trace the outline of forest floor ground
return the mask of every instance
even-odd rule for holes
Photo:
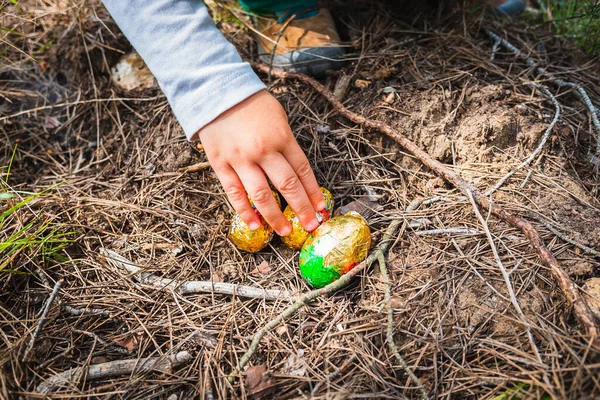
[[[99,2],[42,2],[26,1],[4,7],[0,21],[9,31],[0,60],[0,165],[7,166],[14,152],[8,183],[14,191],[48,191],[12,218],[15,226],[35,219],[52,221],[54,228],[73,233],[61,259],[15,258],[8,272],[0,272],[0,398],[33,398],[41,383],[68,369],[117,360],[167,356],[184,349],[193,356],[187,363],[161,372],[147,371],[96,380],[74,377],[52,391],[59,398],[309,398],[417,398],[421,395],[387,347],[384,281],[375,263],[343,290],[305,306],[264,337],[244,379],[229,380],[254,333],[289,305],[289,297],[274,301],[208,293],[187,295],[138,283],[129,272],[114,267],[100,252],[101,247],[112,250],[152,274],[181,281],[201,280],[302,293],[310,290],[298,273],[298,255],[276,239],[259,254],[242,253],[226,238],[232,210],[212,170],[182,174],[178,169],[207,160],[198,144],[187,142],[163,95],[157,88],[126,92],[112,85],[109,69],[132,48]],[[556,114],[551,99],[529,83],[544,84],[560,103],[559,118],[539,158],[518,172],[493,194],[493,202],[532,221],[571,279],[579,286],[600,274],[600,258],[556,236],[539,218],[580,244],[600,250],[600,183],[595,152],[597,142],[589,112],[573,91],[556,86],[549,74],[584,86],[596,106],[600,106],[600,61],[587,57],[532,16],[509,22],[478,7],[444,3],[426,8],[365,2],[334,13],[349,54],[347,66],[321,80],[332,91],[339,79],[351,79],[342,102],[354,112],[390,124],[484,192],[531,154]],[[390,139],[359,127],[336,113],[325,99],[305,84],[262,76],[288,113],[292,129],[311,162],[320,184],[332,191],[337,207],[364,197],[380,205],[370,223],[375,244],[392,220],[405,221],[388,253],[394,315],[394,338],[401,354],[433,399],[488,399],[520,386],[522,398],[593,398],[600,395],[598,347],[589,342],[559,287],[521,232],[490,216],[486,221],[523,313],[516,311],[489,242],[469,200]],[[248,60],[257,58],[250,30],[217,6],[218,26]],[[485,28],[505,38],[549,72],[541,74],[501,46],[497,51]],[[23,357],[55,281],[64,281],[32,349]],[[412,199],[441,199],[406,213]],[[530,325],[535,347],[528,338],[526,324]],[[422,234],[437,228],[441,234]]]

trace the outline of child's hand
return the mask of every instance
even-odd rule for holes
[[[267,223],[280,235],[285,236],[291,232],[291,226],[279,208],[270,190],[267,177],[284,197],[296,213],[305,229],[311,231],[319,225],[314,212],[325,209],[325,203],[312,170],[306,157],[293,136],[284,109],[276,99],[265,90],[262,90],[222,114],[199,131],[199,137],[203,145],[210,163],[220,181],[234,209],[252,230],[259,227],[259,219],[248,201],[248,194]]]

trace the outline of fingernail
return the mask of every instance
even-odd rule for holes
[[[257,230],[260,226],[260,224],[258,222],[254,221],[249,224],[249,227],[252,231]]]
[[[288,225],[283,228],[278,232],[280,236],[285,236],[289,235],[292,231],[292,227]]]
[[[305,227],[306,230],[311,232],[319,226],[319,224],[318,220],[314,219],[307,223],[307,225]]]
[[[326,204],[325,200],[323,200],[319,202],[315,211],[322,211],[326,208]]]

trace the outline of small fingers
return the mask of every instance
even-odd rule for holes
[[[284,216],[278,204],[273,195],[263,171],[258,165],[247,165],[237,169],[239,177],[254,204],[264,219],[279,235],[284,236],[288,235],[292,229],[291,225]]]
[[[315,209],[312,204],[300,179],[286,158],[281,153],[271,157],[261,165],[269,177],[273,184],[285,198],[298,217],[299,220],[305,229],[309,231],[316,229],[319,223],[316,217]]]
[[[293,146],[289,146],[283,153],[284,156],[297,175],[313,207],[317,211],[321,211],[325,209],[326,205],[325,200],[321,192],[313,171],[306,156],[298,144],[296,142]]]
[[[249,202],[247,193],[245,188],[237,174],[231,167],[224,167],[214,170],[221,182],[224,190],[232,206],[246,224],[252,230],[258,229],[260,226],[260,219]]]

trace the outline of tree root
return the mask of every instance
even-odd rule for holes
[[[595,322],[594,316],[586,304],[577,287],[546,246],[540,235],[534,227],[528,220],[508,212],[487,198],[459,175],[431,156],[398,131],[385,123],[369,119],[347,109],[333,94],[330,90],[316,80],[305,75],[277,70],[272,70],[271,75],[276,78],[297,80],[306,83],[326,98],[338,113],[353,122],[364,127],[383,133],[396,141],[400,146],[419,159],[422,163],[448,182],[452,184],[468,197],[472,197],[477,204],[511,226],[520,229],[536,251],[542,263],[548,267],[568,301],[573,307],[575,315],[585,331],[597,345],[598,344],[599,332]],[[254,68],[263,73],[268,73],[270,68],[266,65],[253,63]]]

